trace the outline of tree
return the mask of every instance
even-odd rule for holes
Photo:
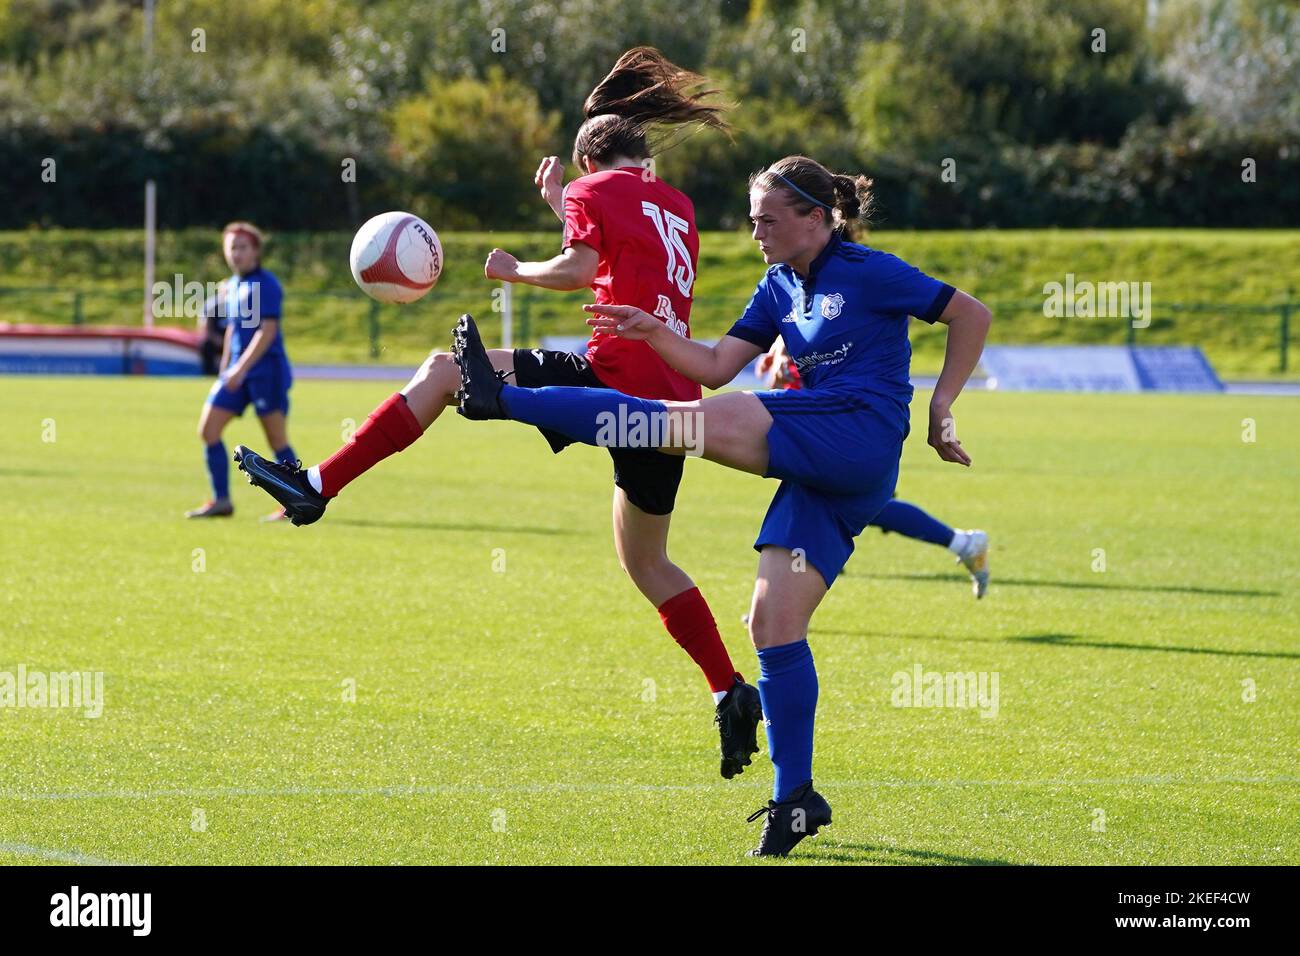
[[[392,160],[403,179],[394,189],[406,205],[445,228],[471,228],[484,224],[526,227],[543,224],[551,214],[538,199],[532,180],[540,157],[558,149],[558,115],[543,113],[531,88],[506,78],[501,70],[493,69],[485,81],[462,79],[445,84],[432,78],[425,93],[402,101],[391,111]]]

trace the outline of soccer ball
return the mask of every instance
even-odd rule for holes
[[[357,232],[351,245],[350,264],[354,279],[365,293],[378,301],[388,303],[410,303],[424,296],[437,282],[443,266],[442,247],[437,235],[431,227],[419,217],[406,212],[392,211],[371,218]]]

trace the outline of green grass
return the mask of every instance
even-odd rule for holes
[[[1279,376],[1280,309],[1289,288],[1300,288],[1300,231],[1182,230],[1020,230],[966,232],[875,232],[867,240],[986,300],[996,312],[991,342],[1124,342],[1124,319],[1049,319],[1042,314],[1043,286],[1073,273],[1078,281],[1151,282],[1151,327],[1136,331],[1138,343],[1200,345],[1221,374],[1236,377]],[[495,285],[482,279],[482,263],[495,244],[524,257],[546,258],[558,250],[558,233],[450,233],[443,235],[447,267],[437,288],[417,305],[378,308],[378,350],[371,355],[369,301],[356,290],[347,267],[350,234],[320,233],[275,235],[266,262],[285,282],[289,349],[298,362],[368,362],[416,365],[432,347],[444,347],[454,316],[468,310],[483,318],[490,335],[497,334],[492,295]],[[69,322],[79,290],[81,317],[88,322],[138,322],[142,310],[141,273],[142,240],[139,232],[54,230],[0,233],[0,318],[16,321]],[[691,324],[697,337],[723,334],[745,306],[763,267],[752,241],[743,233],[704,233]],[[590,293],[565,295],[518,286],[516,293],[520,338],[533,345],[541,335],[585,333],[579,305]],[[159,235],[157,277],[165,281],[179,271],[188,280],[217,281],[226,273],[213,231],[190,230]],[[916,370],[935,372],[942,361],[943,335],[915,322]],[[1300,356],[1291,354],[1287,376],[1300,377]],[[22,291],[57,287],[58,293]]]
[[[195,423],[205,381],[0,378],[6,425],[0,433],[0,670],[103,670],[106,682],[104,715],[0,708],[0,863],[41,862],[35,850],[138,863],[732,863],[758,836],[744,816],[765,801],[772,774],[765,755],[739,780],[718,779],[711,709],[703,680],[617,567],[608,526],[609,466],[604,454],[580,446],[554,458],[531,429],[444,417],[417,446],[356,482],[313,528],[258,524],[269,500],[238,481],[232,521],[187,524],[179,513],[205,495]],[[870,531],[815,618],[810,636],[821,676],[815,779],[835,808],[835,825],[796,851],[795,862],[1179,864],[1300,863],[1299,671],[1296,645],[1300,450],[1294,398],[968,394],[959,406],[963,437],[976,462],[969,472],[939,462],[915,433],[906,450],[900,493],[953,523],[992,531],[993,590],[978,605],[944,550]],[[708,596],[736,662],[751,676],[756,666],[741,625],[757,560],[749,546],[774,484],[692,460],[675,521],[672,552]],[[309,461],[334,450],[344,418],[360,419],[388,392],[385,385],[302,382],[294,389],[293,443]],[[890,677],[919,663],[929,671],[997,671],[1002,699],[995,719],[971,710],[893,708]],[[226,439],[262,445],[255,421],[238,421]],[[1242,419],[1255,419],[1258,442],[1241,441]],[[341,700],[344,680],[356,680],[356,703]],[[1092,570],[1096,548],[1106,549],[1106,571]],[[191,570],[201,547],[207,570]]]

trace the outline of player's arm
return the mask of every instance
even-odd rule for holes
[[[248,372],[262,357],[274,342],[278,329],[278,319],[264,318],[260,322],[249,344],[227,376],[227,381],[236,385],[242,382]]]
[[[632,340],[647,341],[667,364],[686,377],[710,388],[719,388],[733,380],[737,374],[764,350],[759,346],[734,336],[726,335],[714,346],[684,338],[642,310],[631,306],[592,304],[583,306],[592,316],[586,323],[594,328]]]
[[[582,243],[576,242],[571,244],[555,257],[541,262],[519,261],[512,255],[500,249],[494,249],[489,255],[485,264],[485,278],[514,282],[520,282],[544,288],[562,291],[573,291],[590,287],[595,278],[599,263],[599,256],[596,250]]]
[[[543,158],[535,175],[535,183],[544,199],[560,220],[564,222],[563,195],[563,187],[562,180],[564,167],[558,156],[548,156]]]
[[[980,359],[991,322],[991,312],[982,302],[957,289],[937,320],[948,326],[944,363],[930,403],[928,442],[944,460],[969,465],[972,461],[957,439],[951,409]]]
[[[770,376],[770,388],[782,388],[788,383],[787,364],[790,358],[782,337],[778,336],[766,353],[760,357],[756,369],[756,373],[761,376]]]

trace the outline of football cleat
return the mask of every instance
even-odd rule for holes
[[[265,523],[278,522],[288,520],[288,514],[285,508],[281,507],[274,511],[261,517],[260,522]]]
[[[508,419],[508,415],[500,399],[504,376],[493,367],[472,316],[463,313],[453,332],[453,357],[460,371],[461,387],[456,394],[459,403],[458,414],[473,420]]]
[[[743,772],[743,768],[752,763],[751,757],[758,749],[756,730],[763,717],[759,693],[755,687],[737,679],[732,688],[717,705],[714,722],[718,725],[721,745],[721,764],[720,771],[723,778],[730,779]]]
[[[830,825],[832,821],[831,808],[825,799],[813,789],[810,781],[794,791],[784,802],[769,801],[767,806],[750,815],[747,822],[752,822],[765,815],[766,817],[758,846],[748,852],[748,856],[785,856],[806,836],[815,835],[821,827]]]
[[[981,530],[969,530],[968,534],[967,545],[957,560],[965,566],[972,578],[972,588],[976,599],[982,598],[986,593],[989,581],[988,548],[988,534]]]
[[[197,508],[186,511],[184,516],[188,519],[223,517],[229,517],[233,515],[233,504],[227,499],[219,500],[209,500]]]
[[[280,503],[290,521],[296,526],[310,524],[318,520],[324,513],[328,500],[312,487],[300,462],[282,463],[266,459],[245,446],[237,445],[233,457],[240,470],[247,475],[249,483],[264,490]]]

